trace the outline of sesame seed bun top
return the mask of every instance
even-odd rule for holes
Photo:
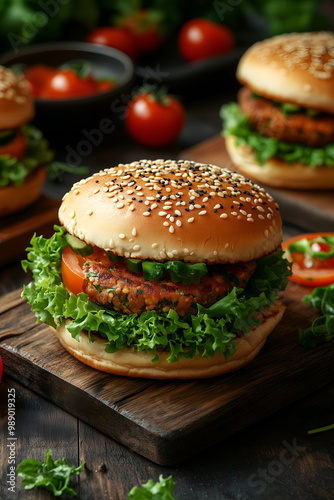
[[[159,260],[181,260],[191,262],[223,263],[252,260],[272,252],[279,246],[282,240],[282,224],[277,205],[266,191],[240,175],[215,166],[182,160],[143,160],[106,169],[76,183],[64,197],[59,212],[59,219],[69,233],[88,243],[128,258]]]
[[[328,112],[334,114],[334,32],[313,32],[311,33],[295,33],[279,35],[256,43],[247,50],[240,61],[237,70],[237,77],[240,82],[247,85],[255,92],[265,97],[284,102],[290,102],[301,106],[308,107]]]
[[[0,65],[0,130],[15,128],[33,119],[35,113],[33,97],[30,93],[27,82],[23,77],[17,76],[13,71]]]

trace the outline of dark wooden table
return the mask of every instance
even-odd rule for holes
[[[201,453],[175,466],[159,466],[126,448],[15,381],[5,368],[4,380],[0,385],[1,439],[0,463],[2,472],[0,498],[48,499],[52,496],[46,492],[35,490],[29,492],[23,491],[20,478],[15,478],[15,494],[8,490],[8,461],[11,455],[7,428],[8,420],[7,395],[15,393],[15,412],[16,430],[14,452],[16,465],[25,458],[31,457],[41,460],[47,448],[51,449],[55,458],[66,458],[75,465],[85,461],[86,465],[82,474],[74,482],[80,500],[97,499],[125,500],[132,486],[141,484],[151,478],[157,481],[160,474],[164,476],[172,475],[176,483],[175,496],[180,500],[245,500],[249,499],[270,500],[322,500],[334,498],[334,431],[310,435],[307,430],[334,423],[334,386],[323,381],[323,388],[212,447]],[[184,150],[220,132],[219,109],[222,103],[235,95],[235,87],[227,80],[226,85],[209,96],[201,91],[199,98],[195,95],[184,96],[184,102],[187,108],[187,122],[181,137],[173,146],[158,150],[143,148],[126,137],[121,123],[115,133],[105,137],[82,161],[94,171],[107,166],[143,158],[179,157]],[[19,261],[0,269],[0,297],[9,291],[16,289],[30,278],[22,273]],[[77,151],[79,142],[83,137],[79,133],[76,137],[69,135],[56,143],[59,159],[65,158],[69,151]],[[49,182],[44,190],[47,195],[60,199],[73,182],[73,178],[65,176],[62,183],[56,184]],[[285,225],[285,235],[300,233],[300,228]],[[60,129],[58,133],[53,132],[50,139],[61,136]],[[243,419],[246,415],[235,415],[235,419]]]

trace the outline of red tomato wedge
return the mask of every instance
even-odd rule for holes
[[[62,279],[64,284],[68,290],[75,294],[83,292],[84,277],[84,273],[82,269],[82,265],[84,264],[84,258],[81,256],[74,253],[70,246],[66,246],[62,253],[61,269]]]
[[[282,247],[286,253],[286,257],[292,264],[292,276],[290,276],[290,280],[301,285],[316,287],[326,286],[334,282],[334,259],[331,255],[326,259],[322,259],[315,257],[310,260],[310,257],[299,251],[295,251],[295,244],[304,239],[309,241],[316,240],[320,237],[327,236],[334,238],[334,232],[322,232],[320,233],[311,233],[301,234],[291,238],[283,242]],[[315,242],[311,244],[311,248],[316,252],[329,252],[334,249],[325,242]]]

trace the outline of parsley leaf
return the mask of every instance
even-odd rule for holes
[[[303,298],[304,303],[312,305],[316,311],[319,311],[321,315],[315,319],[310,327],[304,330],[300,330],[299,335],[299,342],[305,347],[315,347],[319,341],[323,341],[327,342],[334,339],[334,283],[327,286],[314,288],[310,295],[305,295]]]
[[[141,487],[133,487],[128,495],[128,500],[176,500],[173,494],[173,491],[175,484],[171,476],[164,478],[160,474],[158,482],[154,482],[153,479],[149,479],[147,483],[143,484]]]
[[[62,495],[77,496],[76,492],[72,487],[70,483],[70,477],[74,474],[78,475],[81,473],[84,466],[84,462],[78,467],[70,466],[66,458],[54,460],[52,458],[52,453],[50,449],[48,449],[45,454],[44,463],[34,459],[28,459],[24,460],[18,465],[17,470],[18,476],[22,477],[22,484],[29,490],[35,487],[40,487],[52,492],[54,496],[60,497]]]

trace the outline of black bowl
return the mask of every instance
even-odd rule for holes
[[[0,57],[0,64],[9,67],[16,65],[22,65],[31,66],[37,64],[46,64],[50,66],[57,67],[69,61],[80,59],[89,61],[92,67],[93,75],[99,79],[114,79],[119,83],[116,87],[108,91],[99,93],[92,96],[66,99],[45,99],[35,98],[36,116],[34,122],[44,129],[53,130],[61,127],[61,131],[83,129],[88,126],[96,125],[101,120],[119,120],[123,107],[118,105],[121,101],[126,102],[125,96],[131,92],[135,76],[133,61],[124,53],[116,49],[100,45],[82,42],[57,42],[40,45],[31,45],[17,52],[8,52]]]

